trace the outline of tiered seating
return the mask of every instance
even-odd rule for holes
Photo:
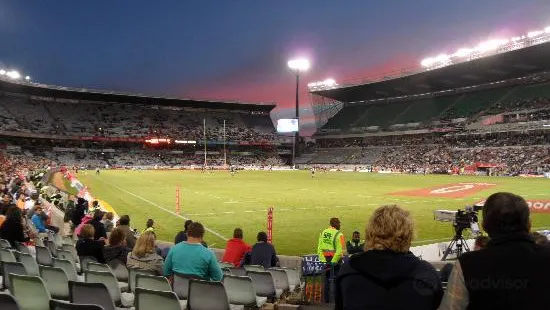
[[[361,118],[355,122],[354,121],[353,127],[360,127],[379,126],[383,127],[389,125],[392,120],[401,112],[407,109],[410,103],[411,102],[402,102],[398,103],[381,103],[373,104]]]
[[[45,134],[61,134],[75,136],[94,136],[142,138],[151,136],[158,137],[164,137],[169,136],[176,139],[197,140],[204,139],[203,120],[206,120],[206,139],[211,140],[224,140],[224,120],[226,140],[247,141],[271,141],[276,139],[275,131],[268,113],[249,114],[244,112],[197,109],[136,104],[89,102],[66,102],[31,100],[25,97],[19,97],[12,95],[5,95],[0,98],[0,116],[3,121],[0,125],[1,130],[20,131]]]
[[[498,101],[512,89],[510,88],[497,88],[493,89],[485,90],[466,93],[459,99],[448,109],[444,112],[443,117],[449,119],[467,117],[480,112]]]
[[[425,121],[438,116],[450,106],[454,102],[459,98],[455,96],[447,96],[445,97],[441,97],[421,99],[412,101],[406,109],[393,120],[393,123],[397,124],[406,123],[420,122]]]
[[[369,106],[365,105],[353,104],[346,104],[337,114],[328,121],[323,128],[328,129],[343,129],[347,128],[369,109]]]
[[[36,257],[8,248],[8,244],[0,240],[0,245],[5,246],[0,251],[3,273],[2,279],[5,284],[6,294],[0,294],[0,308],[9,309],[8,305],[25,309],[90,309],[95,310],[94,305],[106,310],[114,310],[120,307],[146,310],[151,309],[229,309],[260,308],[268,301],[275,302],[284,295],[301,286],[298,270],[281,268],[264,270],[262,266],[246,266],[242,268],[223,269],[226,276],[223,282],[212,282],[195,279],[188,276],[175,274],[172,286],[165,277],[155,275],[150,271],[131,269],[127,270],[123,264],[107,265],[90,262],[86,263],[84,258],[80,257],[80,265],[62,257],[75,251],[72,240],[62,240],[51,233],[49,239],[58,240],[46,242],[47,247],[36,246]],[[82,277],[76,274],[82,264]],[[72,308],[72,304],[85,305],[80,308]],[[119,273],[120,268],[124,268],[127,273]]]

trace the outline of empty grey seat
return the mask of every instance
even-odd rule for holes
[[[125,293],[123,297],[117,280],[114,275],[110,272],[91,271],[89,270],[85,272],[85,282],[90,283],[100,283],[104,284],[107,288],[110,294],[113,301],[117,306],[122,305],[126,307],[133,305],[134,299],[133,294]]]
[[[27,275],[34,276],[39,276],[39,267],[34,257],[33,257],[29,254],[21,253],[19,256],[19,260],[24,266],[27,273]]]
[[[0,309],[5,310],[18,310],[22,309],[20,308],[18,303],[14,297],[12,295],[4,293],[0,293]]]
[[[9,243],[10,242],[4,239],[0,239],[0,248],[6,249],[10,249],[11,248],[11,244]]]
[[[301,288],[302,283],[301,282],[300,270],[295,268],[280,268],[286,271],[288,279],[289,285],[290,290],[293,291],[297,289]]]
[[[111,268],[108,265],[90,261],[91,262],[88,262],[86,270],[91,271],[110,272],[112,272]]]
[[[230,308],[228,298],[224,287],[221,282],[212,282],[194,279],[190,279],[189,284],[189,293],[187,305],[187,310],[229,310]]]
[[[57,257],[57,252],[58,250],[56,245],[54,241],[48,240],[46,240],[45,244],[46,246],[50,251],[53,257]]]
[[[156,275],[156,272],[155,272],[151,270],[144,270],[140,269],[128,268],[129,275],[128,280],[128,292],[129,292],[133,293],[135,288],[136,276],[137,274]]]
[[[243,266],[246,271],[254,271],[261,272],[265,271],[264,267],[260,265],[245,265]]]
[[[49,310],[49,302],[51,298],[49,293],[43,281],[40,277],[11,274],[10,276],[10,280],[12,284],[12,293],[19,303],[21,309],[30,310]]]
[[[171,285],[165,277],[159,276],[148,275],[140,274],[136,274],[136,288],[141,288],[158,291],[167,291],[171,292],[172,290]]]
[[[63,269],[56,267],[40,266],[40,276],[44,281],[49,292],[52,298],[56,299],[65,300],[69,300],[69,291],[68,284],[69,280],[67,275]]]
[[[74,244],[64,244],[61,246],[61,250],[70,252],[73,256],[75,261],[79,260],[78,259],[78,255],[75,247]]]
[[[96,262],[97,264],[97,260],[95,257],[87,256],[80,256],[79,258],[81,270],[81,272],[85,272],[87,269],[89,261],[90,262]]]
[[[274,283],[275,289],[280,289],[284,294],[284,292],[288,292],[290,289],[288,278],[287,274],[285,270],[276,268],[266,270],[272,275],[272,278]]]
[[[230,263],[224,262],[219,262],[219,265],[221,269],[230,267],[234,267],[234,265]]]
[[[226,268],[231,272],[232,275],[239,276],[247,276],[247,272],[246,269],[237,267],[230,267]]]
[[[52,254],[51,254],[49,249],[45,247],[40,246],[36,245],[38,246],[35,246],[36,252],[36,260],[39,265],[52,266],[53,266],[53,259]]]
[[[223,282],[230,304],[238,305],[242,305],[248,308],[260,308],[267,302],[267,297],[263,297],[257,296],[254,286],[250,277],[228,276],[224,276]]]
[[[254,285],[256,292],[258,296],[267,297],[271,301],[279,298],[282,293],[282,290],[276,289],[271,275],[269,272],[260,272],[250,271],[246,273],[251,279]]]
[[[16,262],[17,260],[15,254],[16,253],[12,250],[4,248],[0,248],[0,261],[3,262]]]
[[[176,273],[173,276],[172,290],[174,291],[180,300],[187,300],[188,298],[189,288],[189,284],[191,279],[199,279],[199,278],[193,275],[188,275]]]
[[[54,300],[50,300],[50,310],[104,310],[104,308],[99,305],[89,304],[76,304],[63,301]]]
[[[107,288],[104,284],[100,283],[87,283],[70,281],[69,284],[70,298],[70,302],[76,304],[93,304],[101,306],[105,310],[116,310],[115,305]]]
[[[139,287],[136,287],[135,292],[135,304],[136,310],[148,310],[152,309],[159,310],[181,310],[182,308],[177,296],[174,292],[168,291],[150,290]]]
[[[16,248],[19,252],[27,254],[31,254],[29,249],[24,243],[20,242],[15,242]]]
[[[111,261],[109,261],[108,264],[112,271],[115,276],[119,282],[128,282],[129,274],[128,268],[126,266],[123,262],[117,259]]]
[[[79,281],[79,278],[75,267],[72,262],[68,260],[60,259],[55,259],[54,257],[53,262],[53,266],[57,268],[60,268],[64,270],[67,276],[69,281]]]
[[[26,269],[25,268],[23,264],[18,262],[2,262],[2,275],[3,273],[2,281],[2,285],[3,289],[8,289],[11,293],[12,289],[12,285],[10,275],[12,274],[23,275],[27,275]]]
[[[76,262],[77,262],[76,258],[73,254],[72,252],[65,250],[61,249],[57,251],[57,258],[62,259],[68,260],[71,261],[76,267]]]

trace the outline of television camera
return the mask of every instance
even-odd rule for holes
[[[477,212],[482,209],[482,205],[474,205],[472,206],[467,206],[462,210],[460,209],[456,211],[444,210],[434,210],[434,219],[438,221],[447,222],[451,222],[455,231],[455,234],[445,251],[441,261],[445,261],[447,257],[452,251],[453,246],[456,245],[456,250],[457,258],[461,256],[464,250],[467,252],[470,251],[469,247],[463,236],[463,231],[466,229],[470,229],[475,237],[481,233],[479,228]]]

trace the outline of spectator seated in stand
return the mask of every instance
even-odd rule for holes
[[[119,260],[125,264],[127,263],[127,257],[131,250],[126,246],[126,239],[125,232],[121,228],[117,227],[118,228],[113,229],[109,236],[109,245],[105,246],[103,250],[104,257],[106,262],[108,263],[111,261],[116,259]]]
[[[410,213],[395,205],[389,205],[376,209],[368,222],[365,233],[365,252],[351,256],[349,261],[342,266],[336,280],[336,302],[335,309],[436,309],[439,305],[443,293],[443,289],[436,271],[432,265],[419,259],[409,251],[414,233],[414,224]]]
[[[221,281],[223,274],[213,252],[201,244],[204,234],[204,228],[202,224],[197,222],[193,222],[188,226],[187,233],[187,241],[180,242],[170,249],[165,261],[164,270],[164,275],[168,277],[176,273],[197,277],[205,280],[216,281]]]
[[[25,236],[25,232],[24,227],[22,223],[22,213],[20,208],[14,207],[8,210],[5,220],[0,227],[0,238],[6,240],[10,242],[11,246],[15,248],[17,242],[25,242],[29,241],[29,237]]]
[[[12,203],[12,199],[11,195],[6,193],[6,194],[3,195],[2,200],[0,204],[0,215],[6,215],[8,210],[13,205]]]
[[[482,209],[482,226],[491,238],[486,248],[480,251],[474,251],[463,254],[455,264],[440,309],[527,309],[546,309],[550,303],[550,294],[546,291],[550,284],[550,247],[536,244],[532,236],[529,232],[531,227],[529,206],[523,198],[514,194],[501,192],[493,194],[486,200]]]
[[[95,230],[93,225],[88,224],[84,224],[81,229],[80,233],[79,238],[75,246],[77,253],[78,257],[84,256],[88,256],[93,257],[100,263],[106,263],[103,253],[104,251],[104,242],[100,241],[94,239],[95,234]]]
[[[94,226],[95,232],[94,239],[97,240],[104,240],[108,237],[107,236],[104,224],[101,222],[103,217],[103,212],[99,209],[95,209],[95,211],[93,211],[93,217],[91,221],[87,224]]]
[[[114,226],[113,220],[114,216],[113,212],[106,212],[104,215],[102,222],[105,228],[106,233],[110,233],[113,230]]]
[[[131,230],[130,225],[130,218],[128,215],[124,215],[120,217],[119,222],[118,228],[122,229],[125,234],[126,240],[126,244],[128,248],[133,249],[135,245],[136,241],[136,237],[135,236],[134,231]]]
[[[187,232],[189,225],[194,221],[190,220],[186,220],[184,224],[184,230],[179,232],[175,237],[174,244],[177,244],[183,241],[187,241]]]
[[[36,205],[34,209],[34,215],[32,215],[31,220],[36,229],[37,229],[38,233],[46,233],[48,229],[49,230],[54,232],[55,233],[59,232],[59,228],[49,225],[46,224],[48,219],[48,217],[43,210],[39,202],[36,202]]]
[[[244,261],[244,265],[261,265],[266,269],[279,266],[279,260],[276,254],[275,248],[272,244],[267,242],[267,234],[263,231],[258,233],[257,238],[257,243],[253,245],[250,253],[246,255]]]
[[[243,240],[243,232],[241,228],[235,228],[232,239],[228,240],[226,246],[225,250],[224,255],[221,261],[224,262],[233,264],[235,267],[239,267],[246,253],[250,252],[251,248],[250,245],[246,244]]]
[[[163,258],[157,254],[155,244],[155,237],[154,233],[150,232],[145,232],[138,238],[132,252],[128,253],[127,258],[127,268],[133,268],[154,271],[158,274],[162,274],[163,268]]]

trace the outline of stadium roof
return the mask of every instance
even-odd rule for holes
[[[428,93],[488,83],[525,76],[531,74],[550,70],[550,42],[545,43],[507,52],[456,64],[415,74],[382,81],[339,87],[326,90],[312,91],[311,93],[334,99],[341,102],[352,102]]]
[[[49,97],[59,99],[81,100],[114,103],[143,104],[211,109],[232,109],[269,112],[275,107],[275,103],[249,103],[230,101],[212,100],[199,100],[175,98],[150,96],[141,94],[121,93],[110,91],[83,89],[55,86],[33,83],[9,81],[0,79],[0,92],[19,93],[34,96]]]

